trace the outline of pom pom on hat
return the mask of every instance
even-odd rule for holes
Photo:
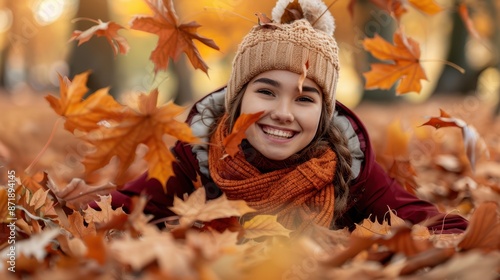
[[[333,16],[328,12],[324,13],[328,8],[323,1],[319,0],[298,0],[302,14],[301,16],[311,23],[316,30],[320,30],[326,33],[327,35],[332,36],[335,30],[335,22]],[[275,6],[272,11],[272,17],[273,21],[279,23],[285,23],[280,20],[287,10],[288,5],[295,1],[293,0],[278,0]]]
[[[335,95],[339,72],[338,49],[333,33],[335,26],[333,17],[329,12],[326,5],[320,0],[279,0],[272,12],[274,23],[270,25],[255,26],[243,39],[233,60],[232,71],[227,87],[225,102],[226,109],[233,105],[242,88],[254,77],[264,72],[272,70],[285,70],[300,74],[304,72],[304,65],[308,63],[306,77],[312,80],[321,87],[327,114],[332,118],[335,105]]]

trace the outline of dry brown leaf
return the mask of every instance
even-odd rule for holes
[[[493,201],[487,201],[479,205],[475,210],[470,220],[470,223],[462,239],[458,245],[458,248],[465,250],[481,249],[487,251],[496,250],[500,250],[500,216],[498,212],[498,203]]]
[[[248,239],[254,239],[266,236],[281,236],[290,237],[290,233],[293,231],[287,229],[277,221],[277,216],[273,215],[257,215],[251,219],[244,222],[243,226],[244,232],[244,237]]]
[[[106,22],[102,22],[100,19],[96,21],[92,19],[86,19],[97,24],[88,29],[84,31],[77,30],[73,31],[72,35],[69,41],[78,40],[78,46],[84,43],[91,39],[94,35],[98,37],[104,36],[112,47],[115,57],[118,53],[122,54],[126,54],[129,50],[129,46],[127,41],[123,36],[118,35],[118,31],[125,28],[124,27],[112,21]]]
[[[34,257],[37,261],[41,262],[45,258],[48,253],[45,247],[51,243],[60,234],[60,230],[57,228],[53,228],[49,229],[46,229],[41,232],[42,233],[31,235],[29,239],[20,240],[15,243],[15,247],[18,258],[21,254],[27,257]],[[10,246],[1,251],[1,256],[6,256]]]
[[[207,74],[208,67],[201,57],[199,52],[194,43],[195,39],[209,47],[218,50],[220,49],[213,40],[203,37],[196,33],[197,30],[201,25],[193,21],[188,23],[179,24],[177,15],[174,9],[172,0],[153,1],[149,0],[146,2],[155,15],[151,16],[137,16],[131,20],[130,28],[154,34],[159,35],[158,44],[151,54],[150,58],[154,65],[154,70],[156,74],[159,70],[165,70],[168,68],[169,58],[177,60],[182,52],[185,52],[195,69],[200,69]]]
[[[110,193],[117,186],[109,182],[97,186],[93,185],[89,185],[83,180],[79,178],[73,178],[70,183],[66,186],[61,188],[62,187],[57,186],[57,183],[49,177],[49,181],[47,185],[49,189],[53,192],[57,199],[63,206],[67,206],[75,210],[83,209],[87,207],[88,203],[99,199],[99,195],[105,195]]]
[[[174,279],[195,279],[195,274],[192,265],[194,258],[194,252],[184,245],[175,242],[171,234],[164,232],[149,232],[138,239],[133,239],[128,236],[119,240],[113,240],[110,244],[111,254],[121,263],[132,266],[133,271],[140,271],[145,267],[155,261],[158,263],[159,268],[164,274],[169,276]]]
[[[440,117],[430,117],[428,121],[420,126],[424,126],[426,125],[435,127],[437,129],[444,127],[456,127],[461,129],[463,137],[465,152],[471,166],[472,170],[475,170],[475,166],[477,159],[483,155],[487,158],[489,158],[489,152],[487,147],[483,139],[472,125],[468,124],[461,119],[456,118],[451,116],[447,113],[444,110],[440,109]]]
[[[121,206],[116,209],[112,209],[111,202],[112,198],[110,194],[105,196],[99,196],[100,200],[96,202],[100,209],[99,211],[89,207],[87,210],[83,210],[84,214],[84,218],[87,223],[104,224],[110,222],[113,218],[117,216],[126,215]]]
[[[183,201],[179,197],[174,197],[174,201],[173,206],[168,208],[181,217],[179,222],[183,226],[188,226],[197,221],[209,221],[220,218],[225,218],[235,216],[239,217],[247,213],[255,211],[255,210],[251,208],[242,200],[228,200],[225,195],[215,199],[206,202],[206,197],[205,188],[201,188],[196,190]]]
[[[89,222],[88,221],[86,226],[84,222],[84,217],[77,211],[73,211],[73,213],[72,214],[68,216],[68,221],[70,226],[66,228],[72,235],[74,237],[80,238],[84,238],[87,236],[92,235],[96,235],[97,233],[95,224],[93,221]]]

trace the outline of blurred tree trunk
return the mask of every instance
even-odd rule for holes
[[[355,8],[356,9],[354,13],[356,17],[355,21],[355,28],[358,32],[356,40],[361,40],[366,37],[373,38],[377,34],[389,42],[393,42],[393,34],[396,28],[395,21],[388,12],[383,10],[366,0],[362,1],[359,1]],[[399,100],[395,93],[395,89],[392,88],[388,90],[374,89],[376,90],[364,90],[363,96],[363,100],[379,102],[391,102]],[[356,66],[358,73],[366,72],[370,70],[370,64],[380,62],[379,60],[373,57],[370,53],[363,50],[362,54],[355,56]]]
[[[450,39],[448,54],[446,60],[453,63],[457,64],[465,70],[464,74],[451,67],[444,67],[435,89],[435,94],[438,95],[454,94],[465,95],[472,94],[476,90],[479,76],[484,69],[474,69],[468,62],[466,56],[466,47],[469,34],[458,12],[452,13],[452,33]],[[459,1],[455,1],[456,10],[458,10]]]
[[[73,42],[74,46],[70,53],[68,61],[70,79],[76,75],[91,69],[91,72],[87,85],[91,93],[101,88],[110,87],[110,94],[116,97],[119,92],[119,87],[115,80],[115,60],[112,48],[104,37],[93,37],[87,42],[77,47],[77,42]],[[80,0],[78,10],[76,14],[76,18],[87,18],[95,20],[99,19],[105,22],[110,20],[110,10],[107,0]],[[75,23],[74,30],[85,30],[96,24],[86,20],[80,20]]]
[[[191,73],[189,68],[190,66],[188,59],[185,55],[181,55],[181,56],[177,62],[173,62],[171,67],[176,76],[178,81],[174,99],[174,103],[183,106],[189,103],[194,101],[193,90],[191,80]]]

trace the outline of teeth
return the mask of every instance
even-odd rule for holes
[[[285,131],[268,127],[264,127],[263,130],[266,134],[278,137],[286,138],[290,138],[293,136],[293,132],[289,131]]]

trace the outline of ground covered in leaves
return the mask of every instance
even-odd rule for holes
[[[397,103],[384,105],[364,103],[353,110],[365,121],[378,155],[377,160],[409,191],[435,203],[443,212],[460,214],[472,220],[469,228],[465,234],[442,235],[429,231],[421,225],[408,225],[388,210],[391,223],[376,223],[366,220],[352,233],[345,230],[331,231],[321,228],[312,228],[308,235],[290,238],[290,232],[277,223],[274,216],[258,216],[240,226],[237,217],[252,211],[243,201],[229,201],[224,197],[207,203],[202,188],[190,196],[176,201],[172,210],[179,215],[166,222],[166,228],[161,230],[141,211],[145,202],[144,198],[136,198],[133,213],[125,214],[121,209],[111,210],[108,193],[115,186],[108,181],[115,174],[112,164],[91,175],[86,176],[81,161],[88,148],[73,135],[65,131],[62,124],[43,96],[25,93],[14,98],[1,96],[0,109],[4,116],[1,120],[0,150],[1,170],[0,185],[1,250],[0,277],[6,279],[172,279],[419,279],[423,277],[433,279],[498,279],[500,274],[500,225],[498,204],[500,200],[500,118],[491,115],[493,104],[484,103],[478,98],[434,98],[422,104]],[[141,173],[147,165],[144,161],[136,160],[122,177],[127,180]],[[449,115],[439,120],[443,127],[421,126],[432,117],[440,117],[440,108]],[[86,209],[85,204],[91,198],[97,198],[102,211]],[[54,127],[54,134],[45,152],[35,160],[49,138]],[[445,127],[450,122],[462,125]]]

